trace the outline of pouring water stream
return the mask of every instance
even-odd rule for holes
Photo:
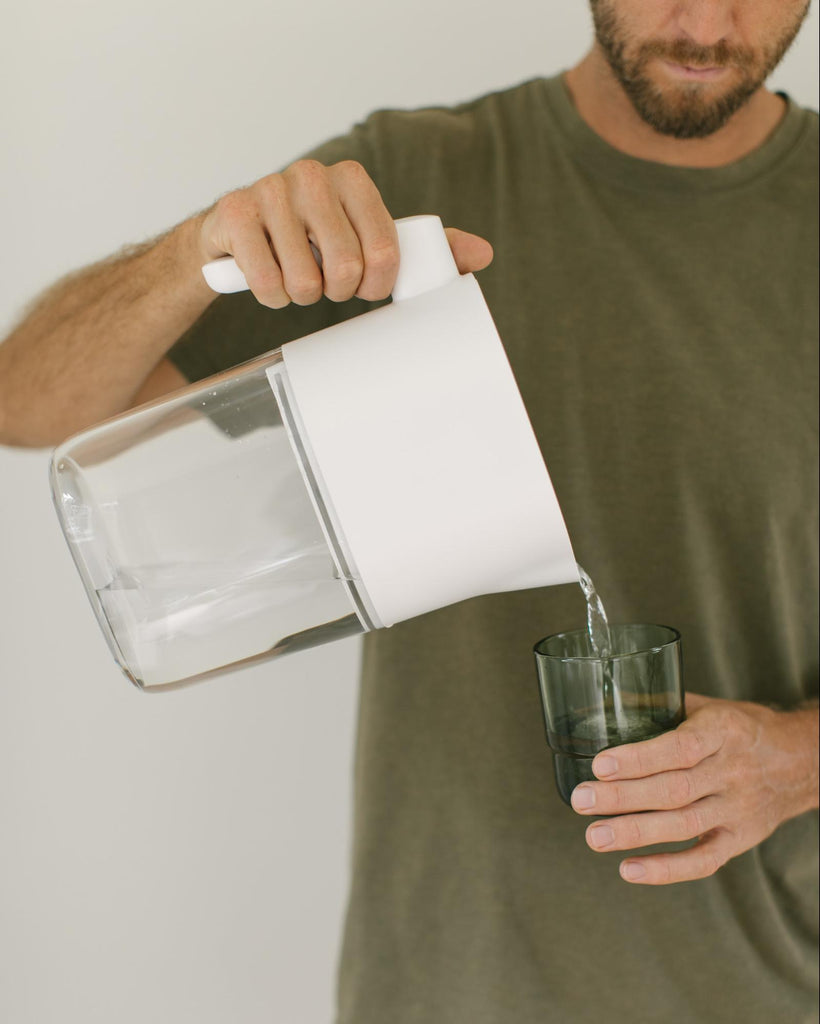
[[[619,688],[613,674],[612,643],[607,617],[600,597],[590,576],[582,567],[578,564],[579,581],[587,603],[587,622],[591,648],[595,656],[602,661],[603,679],[603,694],[605,711],[611,713],[619,733],[627,729],[627,717],[625,713]]]

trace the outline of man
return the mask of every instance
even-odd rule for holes
[[[228,196],[155,242],[78,274],[56,286],[0,348],[0,440],[15,444],[49,444],[93,421],[356,312],[388,297],[397,269],[393,218],[429,211],[470,231],[448,231],[460,270],[478,270],[551,473],[579,559],[594,577],[613,620],[670,622],[684,634],[688,721],[662,737],[599,754],[595,782],[575,789],[572,812],[557,797],[541,729],[531,650],[540,635],[580,625],[584,603],[574,587],[498,595],[463,603],[366,637],[357,753],[354,873],[341,964],[339,1021],[348,1024],[712,1021],[810,1021],[816,1014],[817,611],[816,280],[817,117],[763,86],[805,17],[806,0],[658,0],[593,0],[596,40],[590,53],[564,77],[533,81],[449,110],[383,111],[284,171]],[[201,263],[225,253],[234,253],[254,293],[214,300],[198,274]]]

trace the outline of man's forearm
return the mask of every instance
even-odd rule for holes
[[[215,296],[205,284],[200,272],[199,217],[185,222],[153,242],[133,248],[72,275],[52,287],[0,346],[0,443],[33,447],[54,445],[76,431],[126,409],[148,374],[185,330],[195,321]]]

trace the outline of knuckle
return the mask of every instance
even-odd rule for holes
[[[238,190],[221,197],[217,204],[217,208],[221,219],[230,226],[235,226],[246,221],[251,218],[250,205],[248,198],[244,190]]]
[[[726,704],[721,702],[715,707],[711,709],[711,721],[714,728],[723,735],[730,729],[732,715],[730,707]]]
[[[661,884],[669,884],[672,880],[672,863],[670,857],[666,856],[659,860],[655,868],[657,880]]]
[[[681,729],[676,732],[677,753],[680,763],[687,768],[692,767],[702,760],[705,748],[703,739],[699,731],[692,729]]]
[[[360,162],[353,160],[343,160],[332,166],[334,173],[344,178],[354,182],[369,181],[370,177],[366,170]]]
[[[652,769],[651,760],[647,755],[645,748],[640,742],[631,747],[631,754],[634,759],[636,772],[642,776],[650,774]]]
[[[747,713],[742,708],[736,707],[730,709],[729,716],[729,730],[737,741],[738,737],[743,743],[751,744],[755,742],[758,737],[759,724],[750,719]]]
[[[689,807],[684,810],[681,815],[682,823],[686,838],[694,838],[704,833],[705,829],[705,824],[703,819],[703,815],[700,809],[696,807]]]
[[[304,159],[296,162],[287,169],[284,175],[288,180],[292,180],[300,191],[314,194],[325,191],[328,185],[327,176],[327,168],[315,159]]]
[[[309,180],[317,177],[324,171],[324,167],[316,160],[309,158],[305,158],[296,161],[288,166],[282,174],[283,178]]]
[[[630,817],[622,819],[620,826],[623,831],[622,836],[627,848],[633,848],[644,844],[643,832],[639,818],[634,817]]]
[[[693,795],[693,785],[691,777],[687,772],[674,772],[664,777],[664,794],[668,805],[679,807],[690,803]]]
[[[399,251],[397,242],[390,238],[376,239],[368,246],[367,255],[368,268],[379,270],[389,270],[398,265],[399,259]]]
[[[257,187],[264,197],[266,202],[271,205],[280,205],[285,202],[287,195],[287,184],[282,174],[273,174],[262,179],[257,183]]]
[[[321,298],[323,293],[322,282],[317,277],[311,278],[306,278],[287,279],[286,284],[287,291],[293,301],[298,305],[307,305],[315,303]]]
[[[724,737],[729,736],[738,732],[745,732],[745,717],[742,712],[735,708],[728,702],[719,706],[717,718],[717,728]]]
[[[362,259],[357,256],[345,256],[335,262],[331,271],[331,276],[336,283],[344,285],[356,285],[361,279],[364,267]]]
[[[325,166],[316,159],[306,158],[296,162],[295,166],[298,170],[301,176],[308,178],[324,178],[326,171]]]
[[[263,304],[275,308],[280,308],[290,302],[289,298],[284,291],[282,277],[278,267],[272,260],[267,261],[242,268],[245,274],[249,287],[256,298]]]
[[[384,298],[389,294],[398,269],[399,259],[398,245],[391,240],[375,243],[368,247],[365,257],[364,273],[359,294],[363,298],[375,301]]]
[[[282,284],[280,277],[276,272],[265,269],[252,271],[247,274],[248,282],[253,289],[255,293],[269,297],[277,297],[279,292],[281,292]]]
[[[615,813],[621,813],[626,809],[627,797],[624,787],[619,784],[610,784],[611,789],[602,791],[609,797],[607,803],[611,805]]]

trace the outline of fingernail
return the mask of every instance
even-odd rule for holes
[[[608,755],[604,755],[596,758],[593,763],[593,772],[598,777],[605,777],[614,774],[617,770],[618,766],[615,758]]]
[[[595,806],[596,799],[594,790],[588,786],[581,785],[574,789],[571,796],[572,807],[577,810],[586,810]]]
[[[623,878],[629,881],[638,881],[646,876],[646,869],[640,863],[626,861],[621,866],[621,874]]]
[[[598,848],[606,847],[614,841],[614,832],[610,826],[604,824],[597,825],[589,830],[589,839],[592,845]]]

